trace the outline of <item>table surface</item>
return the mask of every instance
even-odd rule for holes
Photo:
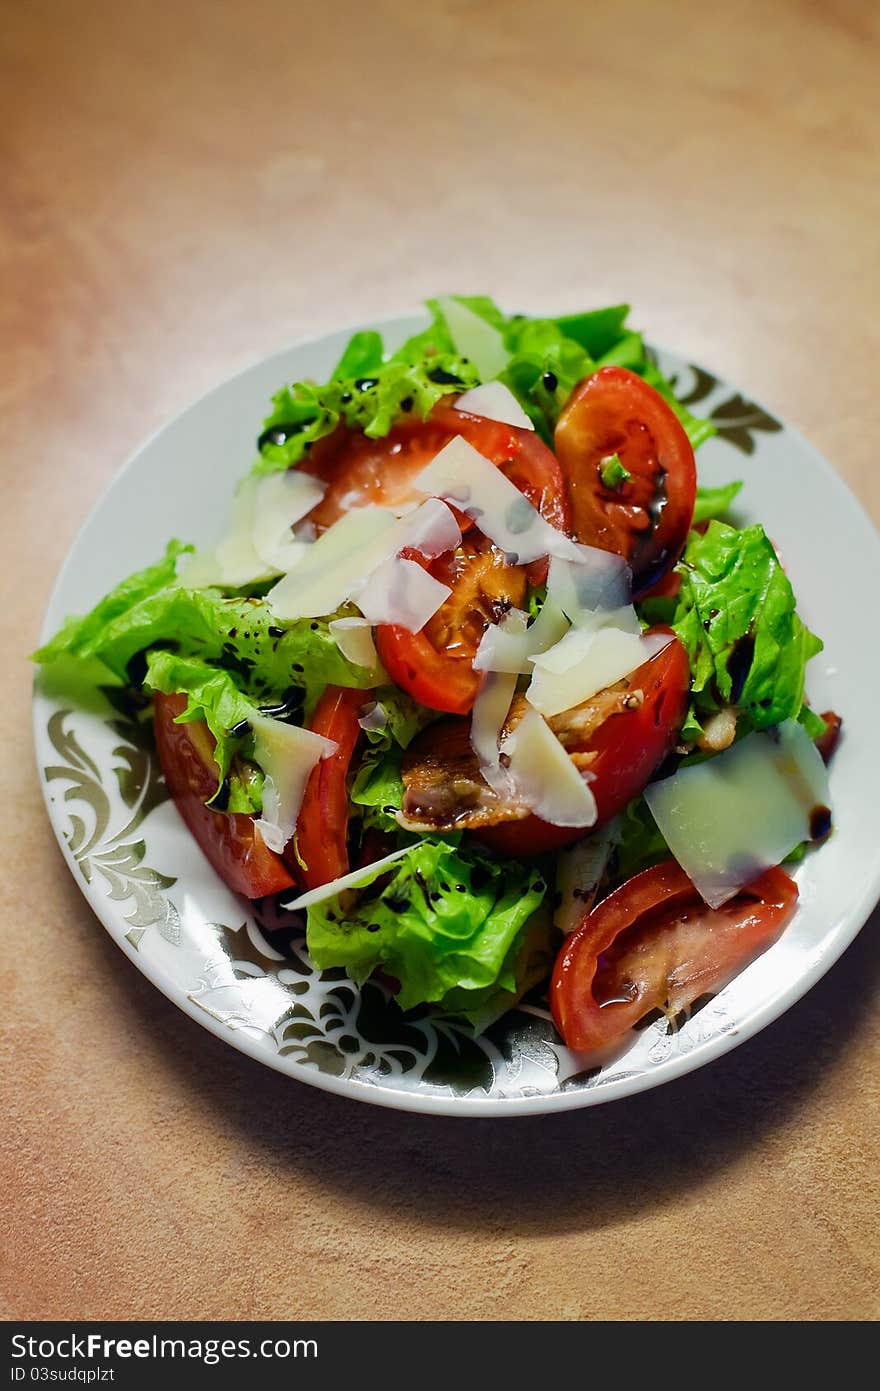
[[[628,1101],[547,1119],[459,1121],[396,1114],[334,1098],[259,1067],[178,1013],[116,949],[87,908],[53,841],[28,746],[30,678],[26,665],[53,577],[84,514],[141,439],[207,388],[268,351],[342,322],[395,313],[435,290],[490,291],[509,306],[562,308],[628,299],[650,336],[729,377],[803,429],[878,519],[878,268],[880,124],[876,92],[880,11],[867,0],[714,6],[632,0],[626,7],[494,0],[374,0],[370,6],[284,2],[10,0],[2,5],[0,98],[6,153],[0,246],[2,549],[12,590],[2,610],[6,731],[2,805],[16,807],[15,834],[3,837],[3,1099],[0,1311],[8,1317],[231,1317],[675,1319],[866,1319],[878,1316],[878,916],[818,987],[761,1036],[699,1073]]]

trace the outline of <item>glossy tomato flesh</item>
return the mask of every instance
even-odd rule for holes
[[[157,751],[165,780],[183,820],[216,871],[232,890],[249,898],[255,898],[292,888],[294,881],[281,858],[267,847],[252,817],[244,814],[226,814],[204,804],[215,794],[217,785],[217,766],[213,755],[214,739],[204,722],[175,723],[176,717],[186,709],[187,699],[183,694],[165,695],[157,692],[154,707],[154,723]]]
[[[720,908],[709,908],[679,865],[670,859],[633,877],[595,907],[564,944],[555,964],[549,995],[554,1022],[568,1048],[596,1054],[621,1043],[641,1018],[658,1008],[673,1016],[704,995],[717,992],[740,970],[773,943],[795,911],[798,886],[780,868],[769,869]]]
[[[692,520],[696,491],[696,473],[693,448],[678,418],[656,390],[628,369],[609,365],[584,379],[573,391],[558,420],[554,438],[555,452],[565,475],[571,507],[572,534],[580,541],[624,556],[632,569],[634,592],[637,596],[656,584],[680,558]],[[616,486],[606,486],[602,479],[603,463],[616,454],[631,477]]]
[[[285,852],[291,863],[296,865],[307,889],[316,888],[348,872],[348,824],[349,802],[347,781],[349,768],[361,731],[358,720],[372,692],[329,685],[320,698],[309,725],[312,731],[337,743],[336,751],[316,765],[310,774],[299,813],[295,841]]]
[[[676,637],[669,644],[628,678],[628,696],[610,701],[610,711],[583,742],[567,740],[564,727],[558,719],[549,722],[570,753],[592,755],[585,767],[591,776],[590,787],[597,803],[597,826],[604,824],[641,793],[660,764],[673,749],[686,713],[690,680],[688,656]],[[559,848],[584,837],[583,828],[555,827],[532,815],[479,830],[478,837],[498,852],[511,856],[532,855]]]
[[[397,506],[415,499],[414,478],[452,437],[461,436],[500,469],[553,525],[565,531],[570,516],[563,474],[555,457],[533,431],[490,420],[440,402],[426,421],[411,420],[399,425],[381,440],[369,440],[356,432],[340,431],[318,444],[303,468],[327,482],[327,493],[309,517],[319,529],[329,526],[348,508],[369,503]],[[470,710],[480,683],[470,666],[486,625],[502,616],[512,604],[523,604],[528,580],[539,584],[546,576],[546,561],[527,567],[508,567],[502,554],[477,532],[470,518],[456,512],[463,534],[459,548],[430,562],[413,553],[406,553],[454,591],[420,633],[413,634],[397,625],[379,625],[375,642],[381,659],[392,680],[421,703],[435,710],[464,714]]]
[[[503,472],[523,492],[552,524],[564,530],[568,522],[568,503],[562,471],[554,455],[532,430],[516,427],[453,408],[441,400],[426,419],[414,418],[398,424],[385,436],[376,440],[342,427],[316,444],[300,468],[327,483],[327,493],[308,517],[320,531],[336,522],[348,509],[373,504],[395,508],[420,497],[413,487],[415,478],[448,442],[460,435]],[[474,524],[462,514],[457,514],[463,530],[469,530]]]
[[[472,663],[487,625],[500,619],[511,607],[519,607],[526,601],[527,577],[525,567],[509,567],[502,553],[474,533],[462,539],[461,546],[429,562],[412,550],[404,553],[424,566],[434,576],[453,591],[420,632],[414,634],[397,625],[380,625],[376,631],[376,645],[380,660],[393,681],[420,703],[435,710],[464,715],[471,710],[480,685],[480,674],[473,670]]]

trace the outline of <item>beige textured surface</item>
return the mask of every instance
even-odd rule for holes
[[[811,995],[757,1039],[697,1075],[628,1102],[547,1120],[465,1123],[395,1115],[334,1099],[261,1069],[178,1014],[122,957],[93,919],[64,865],[45,818],[29,745],[26,651],[33,643],[50,582],[85,512],[139,440],[203,390],[260,354],[340,322],[401,309],[437,288],[493,291],[511,307],[563,307],[628,298],[653,337],[727,374],[804,429],[879,518],[878,472],[878,8],[868,0],[600,5],[446,0],[345,4],[7,0],[0,8],[0,95],[5,158],[0,258],[2,553],[9,583],[2,609],[4,716],[3,966],[0,1299],[10,1316],[684,1318],[876,1318],[878,1309],[878,917]]]

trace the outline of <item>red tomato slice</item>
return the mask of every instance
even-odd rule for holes
[[[560,416],[555,431],[555,451],[566,477],[572,512],[573,535],[585,543],[623,555],[631,566],[636,595],[652,587],[680,558],[692,520],[696,489],[696,474],[693,449],[680,422],[662,397],[637,375],[621,367],[609,366],[584,379],[574,390]],[[616,487],[607,487],[602,479],[602,461],[616,453],[631,477]]]
[[[431,574],[452,587],[452,595],[418,635],[396,626],[386,624],[377,629],[376,642],[381,661],[394,681],[422,704],[437,710],[465,715],[472,707],[480,680],[470,667],[486,625],[525,600],[527,577],[539,584],[546,576],[546,562],[533,567],[508,567],[501,552],[474,532],[468,518],[459,518],[465,536],[456,551],[426,564]],[[562,472],[553,454],[532,431],[493,421],[440,404],[421,428],[415,422],[399,429],[427,447],[419,468],[448,440],[459,434],[499,467],[551,524],[564,531],[568,528],[568,505]]]
[[[592,776],[590,786],[597,804],[597,826],[606,822],[640,794],[663,759],[672,751],[686,713],[690,679],[689,661],[682,645],[677,638],[628,678],[628,691],[605,701],[594,700],[596,724],[581,733],[571,711],[549,722],[570,753],[590,756],[582,764]],[[533,815],[520,820],[512,820],[478,831],[479,838],[496,850],[513,857],[538,854],[569,844],[583,836],[582,830],[552,826]]]
[[[347,842],[349,802],[347,784],[349,766],[361,732],[358,719],[372,692],[329,685],[319,700],[309,725],[310,730],[338,743],[337,751],[317,764],[309,777],[299,814],[295,840],[284,853],[291,863],[297,865],[307,889],[316,888],[348,872],[349,862]]]
[[[439,450],[455,436],[462,436],[507,475],[553,525],[565,530],[568,520],[568,505],[563,474],[555,457],[534,432],[454,409],[444,401],[437,405],[426,420],[412,419],[397,425],[386,437],[375,439],[341,428],[317,443],[300,468],[328,484],[324,498],[309,516],[320,531],[334,523],[347,510],[369,504],[396,506],[414,499],[413,481]],[[474,524],[462,515],[459,519],[463,530],[469,530]]]
[[[213,753],[215,741],[204,722],[176,724],[174,719],[186,709],[187,700],[184,694],[166,695],[157,693],[155,697],[154,728],[159,759],[166,782],[181,816],[215,870],[232,890],[249,898],[255,898],[289,889],[294,881],[280,857],[267,847],[251,815],[220,813],[204,803],[215,794],[217,783],[217,767]]]
[[[825,722],[825,730],[815,741],[817,748],[825,763],[827,764],[835,751],[840,738],[842,727],[842,717],[835,712],[830,710],[823,713],[821,717]]]
[[[381,661],[392,680],[420,703],[432,709],[463,715],[470,711],[480,686],[480,674],[473,671],[472,663],[484,631],[490,622],[497,621],[513,606],[521,606],[526,599],[527,569],[508,566],[502,553],[473,533],[455,550],[429,562],[414,551],[406,551],[407,556],[423,565],[433,576],[451,587],[452,593],[421,631],[414,634],[397,625],[380,625],[376,631],[376,646]]]
[[[719,909],[709,909],[679,865],[670,859],[633,877],[597,906],[563,945],[553,971],[550,1000],[554,1021],[568,1048],[586,1052],[602,1052],[623,1041],[630,1030],[650,1011],[660,1008],[674,1015],[705,994],[717,992],[740,970],[773,943],[795,911],[798,892],[796,884],[778,867],[767,871]]]

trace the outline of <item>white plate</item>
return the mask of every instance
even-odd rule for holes
[[[578,1108],[627,1095],[672,1079],[718,1057],[778,1017],[823,975],[857,933],[880,894],[875,707],[880,668],[868,607],[880,590],[880,545],[868,518],[827,463],[800,436],[709,374],[662,353],[659,360],[698,413],[711,415],[722,433],[699,450],[699,475],[706,484],[745,479],[734,517],[763,523],[782,553],[805,620],[827,643],[808,671],[808,692],[816,709],[834,708],[844,716],[845,735],[831,766],[835,829],[832,839],[797,870],[801,898],[795,919],[777,943],[674,1033],[657,1023],[636,1034],[628,1052],[600,1071],[584,1071],[584,1062],[560,1044],[545,1009],[530,1006],[512,1012],[478,1040],[424,1017],[402,1016],[382,986],[369,983],[359,992],[340,971],[316,972],[299,941],[264,934],[249,905],[224,887],[184,828],[132,723],[100,698],[84,703],[55,695],[38,681],[34,701],[35,741],[50,819],[80,888],[115,942],[172,1001],[221,1038],[280,1071],[330,1091],[401,1109],[461,1115],[513,1115]],[[234,484],[249,467],[270,396],[286,380],[327,378],[349,335],[341,331],[258,363],[207,395],[153,437],[123,469],[89,517],[61,569],[45,618],[44,639],[71,613],[84,612],[119,578],[157,558],[170,534],[203,544],[219,535]],[[379,325],[392,347],[423,325],[422,317],[410,316]]]

